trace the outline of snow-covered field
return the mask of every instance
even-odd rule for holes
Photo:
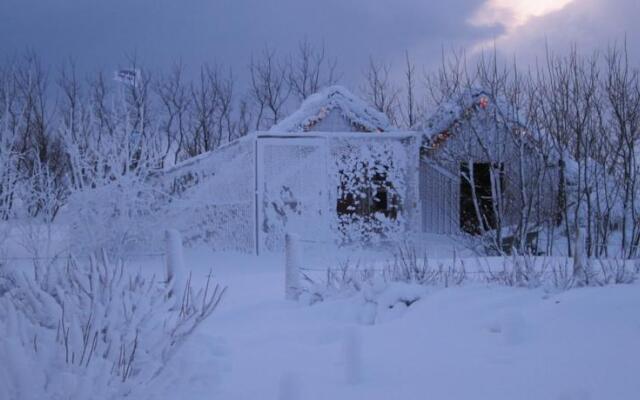
[[[373,308],[367,290],[328,297],[309,306],[309,301],[285,301],[285,255],[252,256],[186,248],[185,263],[198,287],[211,271],[214,281],[228,287],[220,306],[201,324],[153,382],[133,387],[128,398],[143,399],[315,399],[537,399],[579,400],[640,398],[640,283],[559,290],[550,285],[532,289],[510,287],[471,278],[461,285],[448,288],[391,283],[376,294],[379,303]],[[325,277],[322,268],[338,265],[347,258],[378,266],[385,265],[385,252],[333,252],[317,249],[302,249],[301,264],[315,280]],[[476,258],[444,238],[428,240],[434,263],[450,262],[455,249],[457,261],[466,263],[469,274],[476,270],[474,263],[500,269],[502,258]],[[130,273],[141,271],[143,276],[164,276],[164,257],[156,254],[133,257],[125,267]],[[29,249],[8,241],[6,265],[30,270]],[[421,299],[407,306],[397,302],[398,295]],[[53,254],[64,247],[53,241]]]
[[[423,298],[409,307],[390,311],[373,325],[360,323],[364,307],[361,297],[329,300],[311,306],[284,300],[284,260],[281,256],[254,257],[187,251],[187,264],[195,270],[195,279],[204,276],[211,268],[216,279],[229,287],[221,306],[190,339],[183,351],[173,359],[158,384],[141,391],[153,399],[485,399],[637,399],[640,395],[640,288],[638,284],[576,289],[563,292],[547,292],[542,289],[522,289],[476,284],[444,289],[425,288]]]

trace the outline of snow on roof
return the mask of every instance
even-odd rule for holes
[[[302,104],[298,110],[271,128],[269,132],[307,132],[315,125],[326,117],[332,110],[337,109],[346,120],[359,131],[370,132],[381,132],[390,130],[391,124],[385,115],[355,96],[343,86],[330,86],[308,97]]]
[[[256,136],[254,132],[250,134],[237,138],[214,149],[189,158],[178,162],[172,165],[168,165],[158,173],[168,174],[201,164],[206,163],[210,158],[215,157],[219,153],[228,147],[232,147],[249,140],[254,140]]]
[[[434,113],[429,116],[420,125],[418,130],[423,132],[429,138],[449,130],[453,126],[463,117],[464,113],[478,106],[483,102],[489,99],[488,93],[481,89],[470,89],[465,91],[455,99],[439,104]]]
[[[499,120],[503,129],[507,129],[515,133],[517,132],[531,144],[536,147],[544,134],[544,132],[533,132],[522,122],[526,120],[519,109],[502,96],[495,97],[482,88],[468,88],[450,99],[438,105],[436,111],[429,116],[419,125],[417,130],[421,132],[424,138],[433,146],[449,139],[459,125],[472,114],[481,111],[494,113],[500,116]]]

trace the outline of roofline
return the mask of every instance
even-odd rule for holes
[[[166,169],[158,170],[161,174],[168,174],[198,162],[221,150],[245,141],[249,141],[259,139],[268,139],[272,138],[283,139],[339,138],[358,138],[381,139],[404,139],[414,137],[421,137],[423,133],[415,131],[366,132],[323,132],[319,131],[305,132],[282,132],[260,131],[253,131],[243,136],[237,138],[214,149],[182,161]]]
[[[258,132],[253,132],[249,135],[254,135],[258,138],[345,138],[375,138],[379,139],[392,138],[398,139],[423,136],[423,132],[413,131],[395,131],[373,132],[355,132],[351,131],[345,132],[327,132],[319,131],[297,132],[284,132],[262,131],[256,131]]]
[[[175,164],[170,167],[160,170],[164,174],[170,173],[198,162],[200,160],[208,158],[211,155],[218,151],[237,144],[246,141],[251,140],[254,135],[253,133],[249,133],[249,134],[242,136],[224,144],[223,144],[216,148],[189,158],[179,162]]]

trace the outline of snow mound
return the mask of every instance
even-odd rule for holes
[[[386,116],[357,97],[344,87],[340,86],[330,86],[307,98],[302,104],[298,110],[271,128],[269,132],[307,132],[326,117],[334,110],[338,110],[343,118],[352,126],[355,131],[368,132],[382,132],[390,130],[391,124]]]

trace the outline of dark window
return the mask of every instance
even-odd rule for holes
[[[394,193],[394,189],[392,183],[388,181],[385,173],[376,173],[371,177],[365,176],[349,189],[347,189],[346,178],[343,174],[343,181],[341,185],[340,195],[337,201],[337,211],[339,215],[349,215],[372,216],[380,212],[387,217],[393,219],[397,218],[398,200],[398,196]]]

